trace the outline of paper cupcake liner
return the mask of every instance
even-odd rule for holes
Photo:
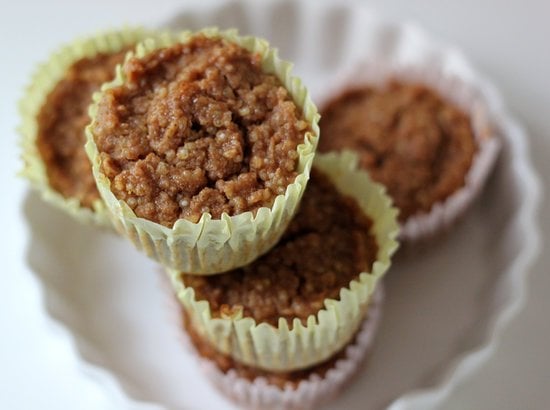
[[[65,46],[53,53],[47,61],[39,66],[32,79],[19,106],[22,121],[19,130],[21,137],[22,158],[24,162],[24,168],[19,174],[29,180],[34,188],[38,190],[44,200],[65,211],[81,222],[94,224],[102,226],[111,226],[103,201],[99,199],[93,203],[93,210],[82,206],[77,198],[67,198],[51,187],[46,171],[46,166],[36,145],[38,126],[36,118],[43,105],[46,98],[56,85],[65,75],[68,68],[75,62],[86,57],[91,57],[100,53],[116,52],[129,45],[134,44],[143,39],[149,34],[141,28],[125,28],[120,30],[106,32],[87,38],[77,40]]]
[[[306,133],[303,144],[298,145],[298,175],[293,183],[288,186],[284,195],[277,196],[271,208],[263,207],[255,214],[248,212],[233,216],[224,215],[219,219],[212,219],[209,213],[204,213],[197,224],[184,219],[177,220],[171,229],[159,224],[136,216],[133,210],[123,201],[117,199],[110,189],[110,179],[101,172],[98,149],[94,141],[92,125],[87,128],[88,141],[86,147],[100,192],[107,206],[112,213],[113,222],[117,230],[132,241],[136,247],[152,258],[171,268],[195,274],[211,274],[218,273],[245,265],[270,249],[279,239],[295,212],[307,183],[319,135],[317,107],[313,104],[308,92],[299,79],[291,76],[291,64],[278,58],[277,52],[264,40],[253,37],[242,37],[234,30],[220,31],[214,27],[194,33],[188,31],[177,34],[167,33],[145,41],[136,47],[136,56],[142,57],[156,49],[169,46],[178,42],[186,43],[195,35],[201,33],[208,37],[223,38],[261,56],[264,71],[275,74],[286,87],[296,104],[303,112],[304,117],[313,131]],[[124,73],[119,66],[115,80],[104,86],[103,90],[122,85],[126,79]],[[89,115],[95,120],[98,103],[103,94],[97,92]]]
[[[271,384],[263,377],[256,378],[252,381],[238,376],[234,369],[225,373],[220,370],[215,363],[197,354],[200,369],[211,382],[222,392],[239,406],[252,409],[277,409],[284,410],[311,409],[334,398],[341,391],[360,368],[371,348],[381,319],[384,295],[382,283],[377,288],[368,309],[367,317],[362,324],[354,342],[345,348],[345,357],[337,361],[331,369],[327,371],[323,377],[314,373],[307,378],[299,382],[296,388],[289,384],[283,389]],[[196,352],[190,341],[186,340],[192,350]]]
[[[243,317],[240,311],[233,316],[213,319],[209,303],[205,300],[197,301],[193,287],[186,287],[178,271],[168,270],[178,296],[189,315],[195,329],[217,349],[243,363],[268,370],[291,370],[303,368],[324,361],[348,343],[359,327],[369,302],[378,282],[390,266],[390,259],[398,245],[395,239],[398,232],[398,225],[396,220],[397,210],[391,206],[391,200],[385,193],[385,188],[379,184],[372,182],[366,172],[357,168],[357,156],[350,152],[342,153],[316,154],[315,167],[327,175],[341,193],[356,199],[359,206],[373,221],[371,232],[376,239],[378,246],[377,258],[370,273],[363,272],[345,288],[341,288],[339,300],[329,299],[324,300],[324,308],[307,319],[306,325],[296,318],[290,327],[285,319],[280,318],[276,327],[266,323],[257,323],[253,318]]]
[[[496,160],[501,144],[495,126],[491,123],[488,104],[473,84],[449,71],[443,61],[435,60],[425,64],[403,64],[387,59],[379,59],[360,62],[338,74],[329,91],[325,93],[320,106],[324,107],[333,98],[351,89],[363,86],[381,87],[392,79],[407,83],[418,83],[426,85],[436,91],[447,100],[455,104],[470,116],[478,148],[473,158],[471,167],[466,176],[464,185],[444,200],[434,204],[429,212],[413,215],[401,224],[399,239],[410,243],[435,237],[441,232],[450,227],[468,208],[479,194]]]

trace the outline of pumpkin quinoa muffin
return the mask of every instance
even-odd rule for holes
[[[282,194],[297,175],[298,146],[310,128],[289,94],[276,76],[262,72],[260,57],[227,40],[197,35],[190,42],[159,49],[142,58],[132,58],[123,67],[128,80],[125,84],[106,90],[99,104],[93,133],[100,155],[101,169],[111,181],[111,189],[117,198],[126,202],[138,216],[171,227],[181,217],[196,223],[205,212],[218,220],[223,213],[233,215],[271,206],[276,196]]]
[[[346,149],[351,149],[358,153],[361,167],[369,171],[373,179],[385,185],[400,212],[399,219],[403,224],[410,217],[420,214],[429,213],[433,205],[443,201],[465,185],[466,177],[478,148],[469,116],[454,105],[446,101],[434,91],[423,85],[394,82],[382,88],[362,87],[349,90],[329,102],[323,110],[320,125],[324,133],[319,148],[322,152]]]
[[[113,81],[104,85],[90,108],[92,122],[88,125],[86,149],[100,193],[108,209],[115,229],[132,241],[137,248],[167,267],[199,275],[218,274],[247,264],[271,248],[278,240],[296,211],[307,182],[319,135],[317,110],[301,80],[290,75],[291,65],[277,57],[277,53],[265,40],[238,35],[235,30],[221,31],[214,28],[197,32],[165,33],[152,37],[137,45],[135,53],[129,56]]]
[[[312,409],[332,399],[341,392],[360,369],[367,357],[374,342],[381,317],[383,300],[383,290],[380,286],[369,305],[367,317],[349,343],[325,361],[304,369],[292,371],[267,371],[238,362],[228,355],[222,354],[194,329],[185,310],[183,312],[186,335],[185,340],[196,357],[199,367],[205,376],[223,393],[235,402],[239,407],[265,409]]]
[[[109,31],[73,41],[53,52],[46,61],[38,67],[19,105],[21,120],[19,128],[24,166],[21,175],[29,180],[41,194],[44,200],[56,206],[81,222],[110,227],[109,218],[95,182],[90,162],[84,147],[86,140],[86,127],[91,119],[87,110],[93,101],[93,94],[100,89],[101,85],[116,78],[115,67],[123,61],[127,52],[150,33],[140,28],[127,28],[119,30]]]
[[[196,355],[199,367],[205,376],[223,393],[235,402],[239,407],[263,409],[312,409],[332,399],[341,392],[360,369],[367,357],[374,342],[381,317],[384,293],[380,285],[369,305],[367,316],[350,342],[339,351],[326,360],[309,367],[292,371],[268,371],[244,364],[235,360],[229,355],[221,353],[198,332],[192,326],[187,312],[183,310],[183,322],[186,332],[184,341]]]
[[[116,65],[121,63],[130,47],[126,47],[114,53],[99,53],[91,57],[84,57],[74,62],[67,70],[66,74],[56,85],[47,96],[37,117],[38,129],[36,144],[44,162],[51,187],[67,198],[77,198],[83,207],[92,208],[92,204],[100,198],[92,173],[91,165],[84,149],[85,139],[85,127],[90,121],[88,114],[88,107],[92,100],[92,94],[99,89],[102,84],[114,78]]]
[[[383,209],[389,204],[363,186],[369,180],[364,172],[358,172],[365,180],[354,180],[341,176],[350,173],[351,155],[318,156],[298,211],[280,240],[268,253],[246,266],[216,276],[199,276],[170,271],[174,283],[180,284],[178,295],[183,305],[184,327],[205,374],[220,390],[241,406],[253,408],[314,408],[319,402],[330,399],[342,389],[357,370],[372,344],[381,310],[382,291],[380,282],[373,282],[371,295],[362,301],[359,295],[367,277],[376,275],[376,268],[395,248],[383,239],[388,234],[391,239],[397,234],[396,213]],[[324,323],[323,315],[340,318],[332,326]],[[356,187],[351,194],[341,192],[344,187]],[[337,308],[338,304],[349,305],[343,309]]]
[[[271,372],[290,372],[311,367],[327,360],[349,343],[361,325],[379,282],[389,267],[391,256],[398,247],[395,239],[397,232],[396,212],[382,186],[371,181],[366,172],[354,168],[352,154],[332,154],[316,156],[315,165],[298,211],[275,246],[261,257],[242,267],[228,271],[221,275],[198,276],[171,269],[167,270],[177,294],[189,318],[189,323],[205,342],[221,353],[244,365]]]
[[[314,169],[298,211],[280,240],[269,252],[250,264],[222,275],[204,276],[182,274],[181,279],[186,287],[193,287],[197,301],[206,300],[209,304],[212,317],[227,317],[237,314],[252,318],[257,322],[277,326],[282,317],[290,327],[297,318],[304,326],[309,318],[323,308],[325,299],[338,299],[341,289],[348,287],[352,280],[356,280],[361,272],[369,272],[376,258],[378,247],[375,239],[370,232],[372,222],[360,209],[354,199],[341,195],[327,177]]]

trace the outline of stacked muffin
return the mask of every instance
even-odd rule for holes
[[[356,157],[348,153],[313,157],[319,136],[317,111],[301,81],[290,75],[290,68],[264,40],[211,29],[196,33],[112,33],[83,42],[91,45],[83,55],[79,44],[68,48],[52,59],[55,75],[41,69],[24,103],[24,155],[27,175],[55,203],[82,219],[108,221],[139,249],[165,266],[183,307],[186,330],[214,381],[245,405],[256,407],[309,407],[338,390],[355,369],[370,344],[379,313],[381,296],[379,284],[397,247],[396,212],[381,186],[371,181],[367,173],[358,169]],[[85,123],[87,158],[83,156]]]

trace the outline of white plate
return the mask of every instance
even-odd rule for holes
[[[280,49],[282,57],[296,62],[296,71],[310,88],[315,99],[320,97],[336,71],[366,56],[380,55],[415,60],[448,61],[450,69],[468,77],[490,103],[503,140],[503,149],[496,168],[482,197],[449,236],[418,254],[399,254],[386,280],[387,299],[380,333],[369,364],[331,408],[362,409],[395,408],[429,408],[439,403],[457,383],[483,362],[493,350],[500,331],[522,305],[526,270],[538,250],[538,232],[534,222],[539,190],[536,177],[526,153],[526,138],[522,128],[509,118],[492,86],[478,76],[459,52],[439,44],[414,25],[389,23],[362,6],[312,1],[303,2],[235,2],[201,13],[183,12],[167,24],[172,27],[195,29],[207,25],[239,28],[241,32],[262,35]],[[27,255],[29,264],[44,287],[46,306],[52,317],[68,328],[86,364],[82,367],[114,394],[125,394],[128,407],[215,409],[233,408],[203,378],[182,343],[179,310],[159,267],[114,235],[78,225],[69,218],[44,204],[32,193],[24,202],[31,233]]]

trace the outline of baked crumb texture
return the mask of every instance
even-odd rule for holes
[[[38,127],[36,143],[45,166],[50,186],[66,198],[77,198],[82,206],[92,209],[92,204],[100,198],[92,172],[90,162],[84,149],[85,139],[85,127],[91,121],[88,112],[88,107],[92,101],[92,94],[100,88],[101,84],[114,78],[116,65],[122,62],[126,53],[131,47],[127,47],[113,53],[99,53],[92,57],[84,57],[74,62],[67,70],[64,76],[47,95],[39,112],[36,119]]]
[[[391,257],[397,247],[396,237],[398,233],[396,211],[381,185],[371,182],[367,173],[354,167],[352,153],[317,155],[311,177],[297,213],[279,242],[267,253],[243,267],[218,276],[197,278],[170,268],[168,272],[179,299],[191,318],[193,326],[218,350],[245,364],[271,371],[303,369],[326,360],[350,341],[360,325],[379,282],[391,264]]]
[[[271,206],[276,196],[284,194],[287,186],[293,182],[297,174],[298,158],[297,146],[304,142],[305,134],[310,128],[288,92],[275,75],[267,74],[262,70],[260,57],[225,39],[208,37],[198,34],[186,43],[158,49],[140,58],[134,57],[124,65],[125,83],[105,91],[99,103],[93,131],[94,139],[100,153],[101,171],[111,180],[111,190],[117,198],[126,202],[138,216],[171,228],[178,218],[197,222],[204,212],[218,220],[224,212],[230,216]]]
[[[320,125],[323,137],[318,145],[321,152],[336,150],[351,149],[359,153],[361,166],[369,172],[373,179],[385,185],[400,212],[399,219],[402,223],[412,216],[429,212],[433,205],[442,201],[464,186],[466,177],[478,148],[469,116],[455,106],[441,98],[436,92],[422,85],[411,85],[394,81],[382,88],[367,87],[350,90],[329,102],[323,111]]]
[[[267,323],[277,327],[280,318],[285,319],[290,326],[296,318],[305,325],[309,316],[316,314],[322,309],[326,298],[338,300],[341,289],[349,286],[351,280],[358,279],[360,272],[370,272],[378,250],[375,238],[369,233],[372,223],[352,198],[341,195],[325,175],[314,169],[302,200],[299,211],[291,221],[279,243],[266,254],[250,264],[221,275],[207,276],[181,275],[185,285],[194,289],[196,299],[208,301],[213,317],[227,317],[240,310],[244,317],[251,317],[258,323]]]

